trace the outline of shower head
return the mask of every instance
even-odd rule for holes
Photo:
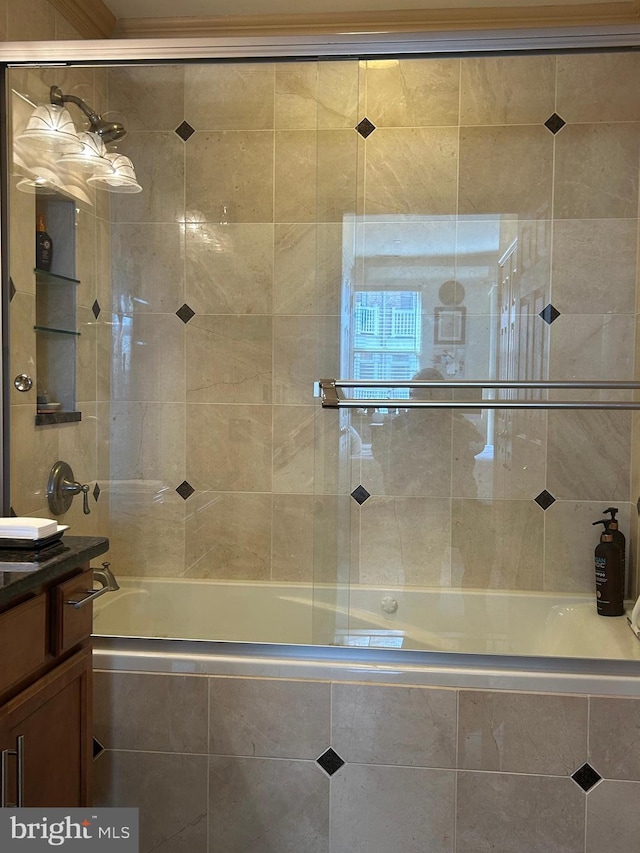
[[[106,145],[110,143],[123,138],[127,131],[121,123],[106,120],[94,110],[82,99],[74,95],[65,95],[58,86],[52,86],[50,90],[50,102],[55,105],[62,107],[64,104],[71,103],[75,104],[84,114],[88,118],[90,125],[90,132],[97,134]]]

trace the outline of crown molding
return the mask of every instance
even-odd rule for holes
[[[471,30],[517,28],[601,26],[639,23],[640,17],[640,0],[620,0],[620,2],[586,3],[560,6],[538,5],[523,7],[489,7],[369,12],[299,14],[288,15],[278,14],[254,16],[135,18],[119,19],[114,32],[115,37],[126,38],[200,37],[265,35],[330,34],[366,32],[429,32],[447,30]]]
[[[116,17],[101,0],[49,0],[50,4],[86,39],[108,39],[113,35],[116,24]]]

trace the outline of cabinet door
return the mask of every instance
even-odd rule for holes
[[[90,804],[91,738],[90,726],[91,712],[91,649],[85,649],[39,680],[0,709],[0,749],[9,751],[5,758],[5,793],[7,804],[16,804],[18,800],[18,780],[22,775],[22,806],[27,807],[78,807]]]

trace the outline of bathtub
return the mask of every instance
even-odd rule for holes
[[[94,630],[95,637],[135,637],[298,646],[335,646],[354,650],[364,648],[456,654],[640,661],[640,642],[629,628],[626,616],[610,618],[598,617],[592,595],[434,589],[401,589],[355,586],[348,590],[328,585],[230,582],[204,580],[123,578],[119,590],[100,599],[95,603]]]

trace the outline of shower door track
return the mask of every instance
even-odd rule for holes
[[[478,389],[514,391],[521,390],[640,390],[640,382],[632,381],[514,381],[470,380],[452,381],[430,380],[392,380],[321,379],[316,384],[315,396],[320,397],[323,408],[377,408],[460,409],[550,409],[617,410],[640,410],[640,401],[554,400],[489,399],[473,400],[425,400],[401,398],[346,398],[342,389],[439,389],[444,390],[461,389]]]

